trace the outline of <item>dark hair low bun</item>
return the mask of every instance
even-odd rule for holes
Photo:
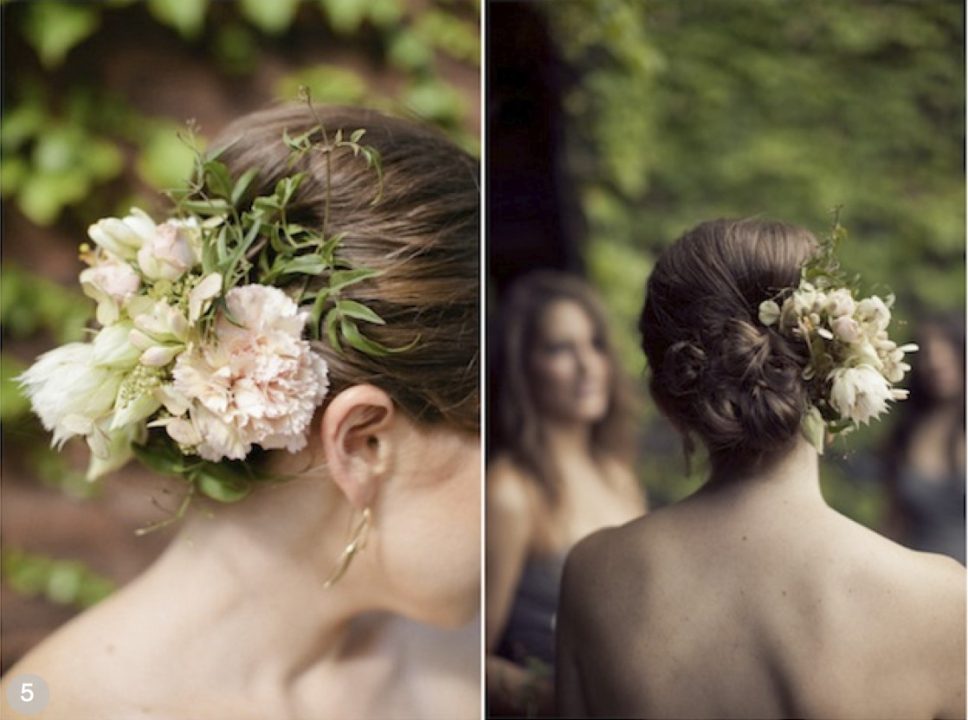
[[[744,320],[730,319],[724,323],[724,330],[718,341],[719,351],[707,369],[702,397],[698,400],[696,410],[697,428],[706,439],[711,451],[715,453],[740,449],[747,454],[762,454],[782,446],[796,434],[806,403],[806,392],[801,376],[804,360],[795,353],[789,342],[767,328]]]
[[[701,384],[705,369],[706,361],[706,356],[701,347],[690,341],[680,341],[670,346],[666,351],[662,366],[665,370],[664,379],[668,393],[678,397],[682,397],[696,393]]]
[[[651,389],[657,402],[679,425],[700,435],[714,458],[729,456],[731,463],[754,462],[785,447],[795,436],[808,401],[802,374],[807,359],[805,346],[780,336],[757,319],[759,303],[798,283],[800,266],[816,242],[807,231],[778,223],[722,220],[702,224],[685,235],[662,255],[649,281],[646,303],[640,321],[643,345],[652,371]]]

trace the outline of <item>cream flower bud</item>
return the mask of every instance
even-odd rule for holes
[[[792,295],[793,307],[795,314],[802,315],[809,313],[814,309],[817,293],[813,286],[808,283],[802,283],[798,289]]]
[[[137,253],[138,265],[145,276],[154,280],[165,279],[173,281],[178,279],[201,260],[197,252],[197,224],[193,221],[176,221],[172,220],[157,226],[154,232],[147,237]]]
[[[102,329],[96,336],[93,342],[92,362],[99,366],[119,370],[127,370],[132,368],[137,364],[140,351],[130,343],[129,336],[132,327],[130,322],[121,322]]]
[[[774,300],[767,300],[760,303],[759,308],[758,316],[761,323],[767,326],[772,325],[778,321],[781,313],[779,305]]]
[[[852,297],[851,293],[846,287],[832,291],[827,297],[825,308],[829,315],[836,317],[849,316],[853,314],[856,304]]]
[[[218,273],[211,273],[203,278],[189,293],[189,323],[195,323],[208,308],[213,300],[221,292],[222,284],[222,276]]]
[[[861,336],[861,330],[859,324],[852,318],[847,315],[840,315],[833,320],[831,324],[831,328],[835,337],[845,343],[855,343]]]
[[[137,208],[132,208],[131,214],[122,219],[114,218],[105,218],[90,226],[88,230],[89,237],[100,247],[119,258],[126,260],[133,260],[146,240],[155,233],[155,224],[145,212]]]
[[[140,277],[129,264],[109,255],[107,255],[95,265],[82,271],[79,277],[83,292],[89,297],[97,301],[97,320],[101,325],[106,326],[116,322],[120,314],[120,306],[140,289],[141,285]]]
[[[885,331],[890,322],[891,314],[886,304],[878,296],[873,296],[860,301],[857,305],[855,313],[855,317],[859,322],[868,324],[876,331]]]
[[[145,428],[140,425],[130,425],[114,429],[105,429],[103,420],[97,424],[92,433],[86,438],[91,451],[91,455],[86,476],[87,481],[93,481],[108,473],[120,468],[133,457],[132,444],[136,442],[142,442],[145,438]]]

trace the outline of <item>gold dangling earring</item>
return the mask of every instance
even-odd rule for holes
[[[350,540],[343,550],[336,567],[323,584],[323,588],[328,588],[335,584],[345,573],[355,555],[365,547],[371,520],[371,509],[367,506],[362,513],[362,518],[352,531]]]

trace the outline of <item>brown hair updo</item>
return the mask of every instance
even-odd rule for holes
[[[759,303],[799,284],[801,266],[816,245],[815,237],[802,228],[770,220],[718,220],[702,223],[686,233],[662,254],[648,282],[646,302],[639,323],[643,347],[651,368],[651,391],[660,408],[685,432],[695,431],[704,441],[714,464],[728,457],[730,464],[752,464],[786,447],[795,436],[808,400],[801,374],[807,359],[803,344],[786,339],[758,320]]]
[[[358,128],[367,130],[360,143],[374,146],[381,154],[383,169],[382,199],[373,204],[378,188],[377,174],[347,148],[330,153],[328,236],[344,233],[336,254],[354,267],[380,271],[379,276],[345,288],[340,295],[368,306],[386,320],[386,325],[362,324],[360,329],[372,340],[392,348],[414,345],[405,351],[377,358],[344,345],[342,354],[323,342],[320,349],[329,365],[330,380],[334,393],[354,384],[369,383],[382,388],[414,419],[428,423],[445,422],[469,431],[479,429],[479,193],[478,162],[434,130],[366,109],[325,106],[314,108],[330,137],[341,128],[345,138]],[[327,188],[326,155],[312,151],[290,166],[290,151],[282,139],[285,130],[292,138],[317,126],[318,120],[306,105],[284,105],[247,115],[227,127],[214,142],[231,174],[237,177],[250,168],[259,168],[255,192],[270,195],[279,179],[301,171],[308,173],[287,210],[290,222],[322,228]]]

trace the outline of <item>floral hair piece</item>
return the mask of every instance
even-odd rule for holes
[[[337,352],[345,345],[375,356],[408,349],[384,347],[364,335],[358,324],[385,322],[370,308],[341,296],[342,289],[377,276],[373,270],[351,267],[336,254],[343,235],[329,234],[329,159],[336,153],[350,153],[375,171],[378,187],[373,203],[378,202],[383,181],[379,154],[373,147],[359,144],[365,131],[328,133],[306,97],[317,124],[300,136],[282,136],[290,151],[290,167],[308,152],[327,154],[326,204],[322,227],[304,227],[287,216],[287,207],[306,175],[299,171],[278,181],[272,194],[255,196],[251,189],[259,171],[253,167],[234,180],[216,153],[205,157],[197,152],[193,178],[186,189],[172,193],[175,206],[172,218],[158,224],[137,207],[125,218],[104,218],[87,230],[95,246],[81,245],[81,258],[88,267],[79,275],[83,292],[96,301],[98,329],[90,342],[70,343],[45,353],[18,379],[56,447],[76,436],[84,436],[92,453],[87,475],[90,481],[121,467],[135,456],[156,471],[186,478],[190,489],[227,503],[244,497],[262,475],[244,460],[255,447],[297,452],[306,446],[312,416],[328,391],[328,364],[317,351],[321,333]]]
[[[894,296],[883,299],[875,295],[857,300],[857,277],[849,281],[835,258],[836,247],[846,236],[846,230],[839,224],[836,211],[831,234],[822,239],[816,253],[803,265],[798,286],[760,304],[759,320],[786,337],[804,342],[810,356],[802,375],[807,384],[810,402],[801,424],[803,433],[822,455],[826,433],[833,435],[845,433],[878,417],[887,410],[888,402],[906,399],[909,391],[894,387],[911,367],[904,361],[904,354],[918,350],[915,344],[898,345],[887,336]]]

